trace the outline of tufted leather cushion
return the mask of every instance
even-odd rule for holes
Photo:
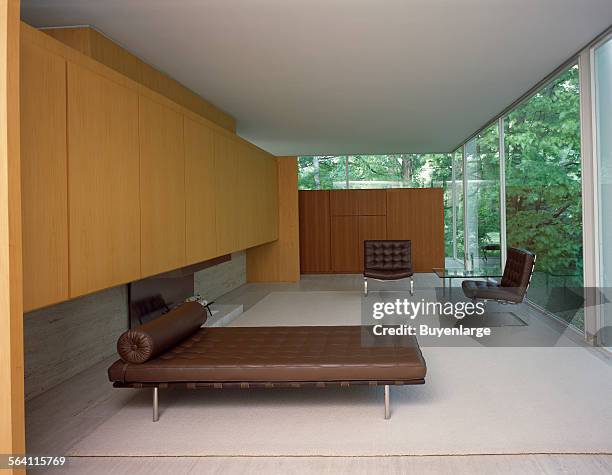
[[[121,335],[117,344],[117,350],[122,360],[129,363],[141,364],[161,354],[195,333],[205,322],[207,317],[205,308],[197,302],[188,302],[162,316],[133,329],[128,330]]]
[[[402,337],[401,345],[385,347],[366,346],[362,344],[362,326],[304,326],[300,327],[236,327],[204,328],[160,356],[143,364],[131,364],[118,361],[109,368],[109,379],[114,382],[124,383],[137,382],[231,382],[334,381],[423,380],[426,373],[426,366],[416,339],[411,336]]]
[[[503,276],[500,283],[470,280],[466,280],[462,282],[462,288],[466,297],[474,299],[484,299],[497,300],[517,303],[521,303],[524,299],[531,277],[535,260],[535,255],[528,251],[521,249],[513,248],[509,248]]]
[[[466,297],[473,299],[485,299],[506,301],[518,303],[522,302],[522,296],[513,289],[503,288],[496,283],[483,281],[469,280],[462,281],[462,288]]]
[[[535,255],[527,250],[515,248],[509,248],[503,276],[501,282],[501,287],[506,287],[515,288],[521,290],[526,290],[529,284],[535,260]]]
[[[364,276],[383,280],[388,279],[399,279],[412,276],[411,240],[364,240]]]

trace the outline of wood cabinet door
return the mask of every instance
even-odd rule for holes
[[[300,273],[325,273],[331,271],[330,234],[329,190],[309,191],[302,190],[298,192],[299,216],[300,263]]]
[[[360,242],[359,233],[359,216],[331,216],[331,251],[332,271],[340,273],[357,273],[361,272],[360,265],[360,257],[359,246]]]
[[[256,211],[258,232],[256,245],[276,240],[279,236],[279,207],[278,196],[279,192],[278,167],[277,159],[262,152],[258,152],[258,162],[260,183],[257,188],[257,209]]]
[[[384,240],[387,238],[386,225],[386,216],[359,216],[358,220],[359,224],[359,248],[358,252],[359,256],[359,273],[363,272],[364,266],[364,240]]]
[[[214,147],[214,155],[216,207],[216,222],[217,250],[220,255],[230,253],[239,249],[240,215],[241,198],[239,186],[238,150],[236,144],[232,138],[222,132],[215,132],[213,137]]]
[[[427,189],[399,189],[387,190],[387,239],[411,239],[413,267],[415,272],[432,272],[433,267],[444,267],[444,223],[443,190],[439,188],[431,188]]]
[[[23,272],[24,312],[69,299],[67,148],[66,143],[66,60],[28,43],[23,41],[21,48],[20,106],[21,110],[21,151]]]
[[[85,68],[69,62],[67,79],[68,103],[68,158],[70,281],[70,296],[73,297],[134,280],[140,278],[140,223],[138,124],[138,97],[135,92],[102,77]]]
[[[340,216],[359,215],[363,216],[376,215],[386,215],[386,195],[384,189],[367,189],[365,190],[330,190],[330,211],[332,216]]]
[[[185,156],[186,236],[186,260],[188,265],[199,262],[215,257],[217,253],[215,186],[213,131],[205,125],[185,117],[184,122]]]
[[[144,96],[140,96],[139,109],[140,173],[142,257],[142,276],[149,276],[184,266],[186,261],[185,254],[185,162],[183,134],[183,116],[177,112]]]

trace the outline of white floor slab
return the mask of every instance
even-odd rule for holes
[[[429,369],[425,386],[392,387],[392,418],[383,420],[382,388],[207,391],[161,391],[162,414],[159,423],[151,423],[150,392],[142,392],[86,437],[70,449],[69,454],[82,456],[105,455],[179,455],[183,456],[230,455],[295,456],[299,455],[354,456],[550,453],[612,453],[612,406],[608,403],[612,390],[612,366],[581,347],[494,347],[478,346],[468,340],[466,347],[427,346],[422,349]],[[358,325],[360,321],[360,294],[355,291],[327,292],[287,292],[272,292],[233,322],[232,326],[296,325]]]
[[[402,473],[415,470],[419,473],[572,473],[610,473],[610,458],[596,455],[507,455],[512,454],[612,453],[612,377],[610,360],[582,346],[499,348],[470,343],[467,348],[422,345],[429,370],[425,386],[392,388],[392,419],[384,421],[382,390],[368,388],[237,391],[161,391],[161,421],[151,423],[150,390],[112,389],[105,373],[110,361],[100,364],[28,403],[28,452],[78,455],[68,473],[149,473],[148,468],[175,467],[174,473],[200,473],[211,470],[217,473],[336,473],[340,472],[369,473],[382,467]],[[226,304],[243,303],[247,311],[230,324],[235,325],[318,325],[359,324],[360,276],[311,276],[296,284],[250,284],[217,301]],[[417,295],[423,295],[431,284],[431,276],[417,276]],[[311,457],[303,459],[282,455],[351,455],[347,458]],[[522,315],[533,329],[541,322],[536,316]],[[378,457],[378,455],[415,454],[419,456]],[[465,454],[503,454],[465,458]],[[423,454],[458,454],[450,457],[427,456]],[[508,332],[527,331],[523,328],[509,328]],[[171,459],[148,457],[167,454]]]

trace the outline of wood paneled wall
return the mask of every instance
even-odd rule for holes
[[[277,163],[274,157],[207,119],[39,31],[21,24],[24,63],[22,128],[28,132],[22,135],[24,151],[24,260],[27,266],[24,282],[27,311],[173,269],[276,240],[278,236],[278,189]]]
[[[412,241],[412,253],[414,270],[418,272],[431,272],[433,267],[444,267],[445,250],[444,241],[444,217],[443,190],[439,188],[432,188],[428,189],[391,189],[387,191],[387,239],[408,239]]]
[[[140,213],[139,190],[138,95],[132,91],[119,85],[76,64],[68,63],[68,156],[69,230],[70,296],[74,297],[140,278],[141,273],[139,256],[141,236],[139,226]],[[44,188],[52,195],[55,191],[55,183],[49,183]],[[32,223],[31,232],[40,235],[36,223]],[[35,158],[35,163],[46,161],[42,155]],[[24,250],[27,256],[29,247]]]
[[[142,97],[139,102],[140,176],[140,204],[141,261],[142,277],[158,274],[170,269],[182,267],[187,264],[185,252],[185,169],[183,131],[183,117],[177,112],[155,101]]]
[[[23,273],[31,277],[24,281],[24,301],[34,308],[44,305],[48,302],[66,300],[69,296],[68,263],[68,205],[66,120],[66,59],[49,53],[35,45],[24,42],[21,46],[21,122],[29,125],[21,130],[23,233],[23,248],[30,250],[23,255]]]
[[[367,239],[408,239],[412,240],[413,266],[415,272],[431,272],[434,267],[442,267],[444,263],[444,226],[443,189],[392,189],[388,190],[342,190],[300,191],[300,252],[302,273],[361,273],[363,269],[363,242]]]
[[[186,257],[188,262],[198,262],[210,259],[217,255],[216,222],[216,213],[215,208],[216,198],[215,189],[214,136],[213,132],[202,124],[185,117],[184,124],[185,172],[186,216],[190,218],[186,220]]]
[[[278,240],[273,242],[252,248],[247,251],[247,281],[252,282],[297,282],[300,278],[299,239],[298,192],[298,184],[297,161],[296,157],[278,157],[278,207],[279,211],[278,230]]]
[[[72,27],[68,28],[52,28],[40,30],[52,37],[141,84],[165,96],[184,107],[234,133],[236,128],[235,119],[220,109],[196,94],[175,80],[146,63],[91,27]]]
[[[300,265],[301,273],[328,273],[332,271],[331,240],[330,191],[326,190],[319,191],[299,191],[299,229],[300,251]]]
[[[0,454],[23,454],[25,450],[24,394],[22,280],[22,260],[20,166],[20,115],[19,111],[20,91],[19,22],[20,8],[18,0],[0,0],[0,388]],[[25,473],[24,469],[16,469],[6,473]]]

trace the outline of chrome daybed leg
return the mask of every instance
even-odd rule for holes
[[[411,296],[414,295],[414,282],[413,277],[410,277],[410,292]]]
[[[385,415],[384,417],[386,420],[390,418],[390,386],[385,384],[384,388],[385,408]]]
[[[157,422],[159,419],[159,402],[158,387],[154,387],[153,390],[153,422]]]
[[[368,284],[367,277],[364,277],[364,295],[367,296],[368,294]]]

